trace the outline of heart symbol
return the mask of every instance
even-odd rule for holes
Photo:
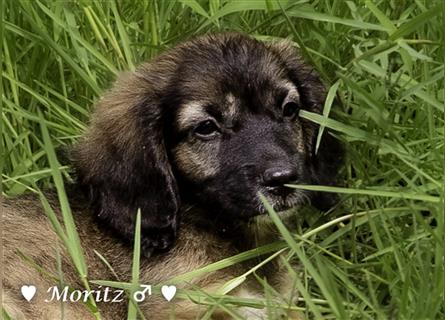
[[[23,285],[21,288],[21,292],[24,298],[29,302],[34,296],[36,292],[36,287],[33,285]]]
[[[161,292],[164,297],[167,301],[171,301],[175,295],[177,290],[175,286],[174,285],[170,285],[170,286],[165,285],[161,287]]]

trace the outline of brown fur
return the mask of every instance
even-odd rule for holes
[[[3,304],[6,311],[16,320],[27,319],[57,319],[61,317],[61,304],[57,302],[44,302],[51,296],[46,292],[49,287],[57,285],[58,281],[42,273],[20,256],[23,255],[32,260],[41,268],[58,277],[56,256],[59,250],[62,260],[63,282],[76,289],[84,289],[70,259],[45,215],[37,197],[31,195],[12,200],[5,199],[2,205],[4,263]],[[155,256],[149,259],[142,259],[140,271],[140,283],[156,285],[176,276],[189,272],[239,253],[231,241],[223,241],[211,232],[204,232],[185,217],[181,226],[182,230],[176,246],[166,254]],[[78,204],[74,198],[71,205],[87,262],[90,280],[109,280],[129,282],[131,273],[132,251],[95,222],[81,200]],[[207,312],[207,307],[176,298],[171,302],[167,302],[160,295],[152,295],[140,306],[147,319],[167,319],[174,309],[176,319],[195,319]],[[241,264],[200,276],[186,283],[178,284],[177,288],[190,288],[197,287],[208,293],[214,292],[230,279],[240,275],[253,266],[253,262]],[[289,280],[276,263],[271,263],[265,274],[260,271],[259,275],[267,276],[268,282],[277,289],[288,290]],[[98,306],[103,319],[117,320],[126,318],[127,303],[99,303]],[[68,302],[63,305],[65,319],[95,319],[82,302]],[[230,295],[260,299],[263,295],[261,288],[251,279]],[[37,288],[37,294],[30,303],[21,296],[20,287],[25,284],[34,284]],[[268,232],[263,232],[261,241],[251,236],[251,242],[257,244],[266,243],[277,236],[271,227]],[[243,308],[238,312],[248,318],[256,314],[265,317],[265,309]],[[111,265],[118,278],[108,268],[92,250],[99,252]],[[213,315],[213,319],[230,319],[231,317],[217,310]],[[60,217],[55,196],[48,195],[49,200]],[[281,292],[289,298],[296,296],[294,292]],[[252,245],[244,242],[243,247],[247,248]],[[194,213],[188,211],[189,217]]]

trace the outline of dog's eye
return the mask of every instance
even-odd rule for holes
[[[288,118],[296,118],[294,117],[298,114],[299,110],[300,109],[298,104],[294,102],[288,102],[284,105],[283,110],[283,117]]]
[[[213,120],[207,120],[202,122],[195,128],[194,133],[199,137],[203,138],[207,138],[212,137],[218,133],[218,127]]]

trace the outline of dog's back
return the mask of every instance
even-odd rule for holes
[[[49,289],[60,284],[67,285],[74,290],[85,290],[69,256],[47,217],[37,196],[27,195],[12,199],[3,199],[2,205],[4,273],[2,293],[4,310],[14,319],[57,319],[63,316],[67,319],[94,319],[93,315],[82,301],[62,303],[51,298],[52,293]],[[198,228],[186,218],[182,224],[178,244],[165,254],[160,254],[148,259],[142,257],[140,271],[140,283],[156,285],[178,275],[189,272],[237,253],[231,245],[231,241],[225,241],[217,235],[210,235],[202,228]],[[72,206],[73,214],[87,263],[89,280],[109,280],[130,282],[132,259],[132,249],[119,239],[112,236],[112,232],[100,226],[97,221],[87,209],[83,210],[84,204],[75,202]],[[191,280],[187,283],[177,284],[178,288],[190,288],[196,285],[207,292],[214,292],[230,278],[243,273],[241,266],[237,266],[204,275]],[[153,295],[140,304],[145,315],[149,315],[151,319],[165,319],[173,310],[161,295]],[[98,303],[103,319],[124,319],[128,297],[124,296],[121,303]],[[175,309],[180,319],[194,319],[206,311],[206,307],[193,304],[188,301],[176,301]],[[36,293],[30,302],[26,301],[21,292],[23,285],[32,285],[36,287]],[[51,194],[47,196],[56,214],[61,217],[55,196]],[[99,252],[109,263],[113,269],[112,273],[94,251]]]
[[[31,195],[27,195],[12,200],[6,199],[2,200],[2,214],[3,232],[2,236],[3,252],[3,280],[2,285],[3,307],[12,319],[57,319],[62,317],[62,308],[60,302],[45,302],[50,296],[46,291],[51,287],[59,283],[54,277],[59,278],[56,255],[60,253],[61,268],[63,269],[63,282],[78,284],[78,280],[63,248],[58,237],[44,213],[37,197]],[[64,316],[68,319],[92,319],[92,315],[83,305],[64,305]],[[21,287],[31,285],[36,286],[36,293],[29,303],[22,295]]]

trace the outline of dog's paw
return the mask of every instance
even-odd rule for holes
[[[141,237],[141,251],[144,256],[149,257],[156,251],[165,251],[171,248],[171,246],[175,243],[176,235],[176,229],[174,226],[160,229],[145,229]]]

